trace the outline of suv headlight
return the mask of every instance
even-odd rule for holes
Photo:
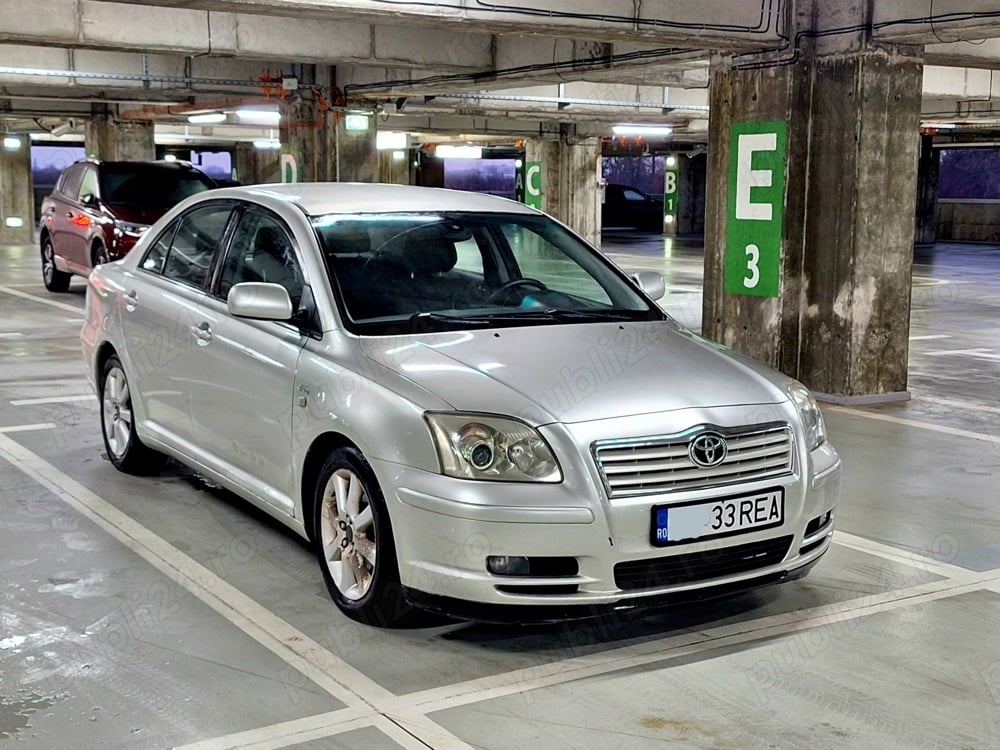
[[[135,235],[140,235],[149,229],[148,225],[129,222],[121,220],[115,220],[115,228],[120,232],[124,234]]]
[[[510,418],[479,414],[437,412],[424,414],[435,442],[443,473],[448,476],[468,479],[523,482],[561,482],[562,478],[560,467],[549,446],[536,430],[523,422]]]
[[[797,381],[791,381],[786,389],[791,399],[796,406],[802,419],[809,450],[815,450],[826,442],[827,436],[824,418],[817,402],[806,386]]]

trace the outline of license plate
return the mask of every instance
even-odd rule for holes
[[[777,488],[750,495],[745,495],[702,502],[666,506],[660,505],[652,507],[651,542],[656,546],[664,546],[696,540],[705,540],[779,526],[784,522],[784,489]]]

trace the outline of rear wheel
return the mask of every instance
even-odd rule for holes
[[[349,617],[366,624],[384,627],[403,627],[416,625],[423,621],[422,614],[403,600],[393,535],[385,502],[372,469],[359,451],[349,446],[331,451],[320,472],[314,498],[316,539],[320,564],[329,593],[341,611]]]
[[[131,474],[154,474],[163,464],[165,456],[143,444],[136,433],[132,396],[126,375],[117,355],[111,355],[103,366],[100,382],[101,416],[102,430],[106,452],[111,463],[120,471]]]
[[[41,251],[42,271],[44,285],[47,290],[53,292],[67,292],[70,283],[71,274],[58,270],[55,264],[55,256],[54,249],[50,237],[47,236],[43,239]]]

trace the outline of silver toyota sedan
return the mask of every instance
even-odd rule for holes
[[[220,189],[189,198],[159,220],[125,259],[97,267],[90,276],[82,343],[89,376],[99,396],[106,456],[121,472],[153,473],[169,455],[278,518],[314,544],[331,598],[349,618],[384,626],[411,624],[424,609],[475,619],[553,619],[703,598],[803,576],[829,548],[842,466],[813,397],[800,383],[686,330],[655,305],[665,291],[661,276],[646,272],[629,277],[594,248],[544,213],[504,199],[455,191],[391,185],[297,184]]]

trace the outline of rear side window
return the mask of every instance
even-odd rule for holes
[[[60,178],[57,186],[57,190],[66,197],[73,200],[77,199],[79,195],[81,182],[83,178],[85,168],[83,164],[76,164],[64,171]]]
[[[162,276],[173,279],[199,288],[203,288],[232,212],[232,206],[228,204],[212,204],[191,211],[180,218],[172,235],[165,259],[161,262]],[[169,235],[169,231],[160,236],[143,261],[143,268],[147,268],[147,262],[155,266],[149,270],[155,270],[157,253],[162,253],[163,238]]]

